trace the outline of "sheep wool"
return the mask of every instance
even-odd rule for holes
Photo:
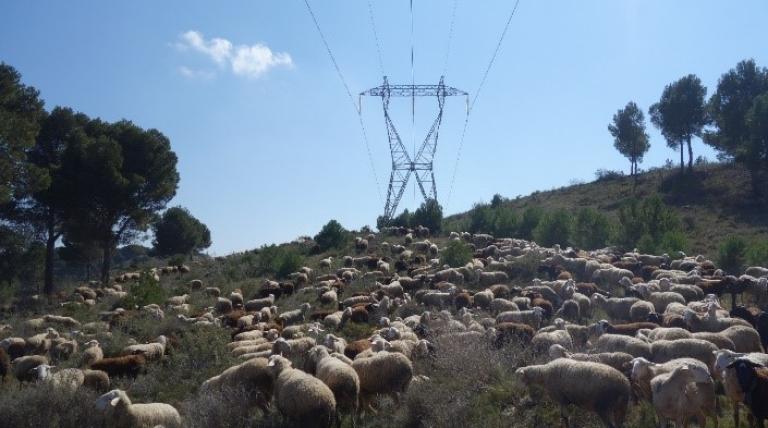
[[[96,400],[96,408],[102,411],[109,410],[107,413],[112,426],[120,428],[152,428],[158,426],[162,426],[168,428],[181,428],[182,424],[181,418],[179,413],[173,406],[163,403],[133,404],[125,392],[126,391],[116,389],[106,393]]]
[[[274,396],[278,409],[283,416],[297,426],[308,427],[330,427],[336,412],[336,402],[333,393],[327,385],[320,380],[300,370],[292,368],[290,360],[278,355],[272,355],[268,363],[274,382]]]

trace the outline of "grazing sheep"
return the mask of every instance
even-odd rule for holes
[[[658,375],[651,380],[652,402],[661,423],[665,423],[668,418],[675,421],[677,426],[687,427],[690,419],[695,418],[701,426],[705,426],[707,415],[715,420],[717,426],[717,416],[715,412],[716,402],[714,383],[706,370],[696,366],[683,365],[674,369],[671,373]]]
[[[574,404],[586,410],[596,413],[605,424],[610,427],[618,427],[623,425],[630,394],[630,383],[622,373],[606,365],[598,363],[570,360],[561,358],[543,365],[530,366],[517,369],[516,374],[520,376],[526,385],[541,385],[552,400],[561,406],[561,417],[568,426],[565,410],[567,405]]]
[[[218,298],[221,294],[221,290],[217,287],[206,287],[204,290],[206,296]]]
[[[598,353],[594,354],[576,353],[571,353],[564,347],[558,344],[553,344],[549,349],[548,353],[551,360],[559,358],[565,358],[574,360],[599,363],[607,365],[623,373],[634,357],[632,355],[622,352]]]
[[[601,320],[595,324],[595,330],[598,336],[606,333],[613,334],[620,334],[630,336],[635,336],[639,330],[652,330],[658,327],[656,324],[648,322],[639,322],[624,324],[612,324],[605,320]]]
[[[81,323],[73,318],[69,317],[52,315],[44,315],[43,317],[44,321],[48,324],[54,324],[69,328],[76,328],[80,327]]]
[[[144,344],[130,345],[126,347],[122,350],[122,355],[132,355],[141,354],[149,361],[160,360],[165,354],[167,342],[166,336],[162,335],[157,337],[156,342]]]
[[[39,381],[50,381],[54,388],[65,390],[72,392],[81,386],[82,386],[85,380],[85,375],[82,370],[74,368],[60,370],[54,374],[51,369],[55,367],[46,364],[42,364],[32,369]]]
[[[565,322],[561,319],[556,319],[554,323],[556,330],[549,332],[537,332],[532,339],[532,344],[535,352],[543,353],[548,351],[550,347],[556,344],[564,347],[569,350],[573,350],[573,341],[569,333],[565,329]]]
[[[360,379],[360,404],[363,409],[371,408],[371,400],[377,394],[388,394],[399,404],[399,394],[405,392],[413,376],[413,367],[410,360],[401,353],[379,352],[368,358],[355,359],[352,364]]]
[[[644,358],[640,357],[632,359],[631,364],[631,368],[630,379],[639,397],[650,402],[652,401],[651,380],[658,375],[672,372],[676,368],[686,365],[699,367],[704,370],[709,370],[705,364],[698,360],[691,358],[679,358],[668,361],[664,363],[654,363]]]
[[[304,303],[297,309],[291,311],[287,311],[280,314],[278,318],[282,321],[284,326],[288,326],[293,324],[304,323],[307,314],[311,308],[311,305],[308,303]]]
[[[24,355],[28,347],[25,339],[18,337],[11,337],[0,340],[0,349],[3,349],[7,354],[11,360],[13,360]]]
[[[709,342],[715,345],[719,349],[725,349],[735,351],[735,344],[731,339],[720,333],[702,332],[692,333],[691,338],[704,340]]]
[[[37,372],[32,370],[41,365],[47,365],[49,361],[46,357],[39,355],[31,355],[29,356],[24,356],[14,359],[11,363],[11,370],[14,376],[20,383],[33,381],[37,379]]]
[[[544,314],[544,310],[538,307],[532,308],[534,309],[523,311],[509,311],[500,313],[496,318],[496,323],[498,324],[510,322],[515,323],[520,323],[528,325],[535,329],[539,329]]]
[[[289,360],[279,355],[274,355],[269,358],[268,366],[274,381],[274,397],[279,411],[285,418],[297,426],[308,427],[330,427],[336,413],[336,403],[333,392],[327,385],[320,380],[300,370],[293,368]]]
[[[312,371],[316,377],[325,383],[332,390],[339,411],[346,411],[351,413],[354,425],[359,404],[358,399],[360,391],[360,382],[358,374],[352,366],[337,358],[331,356],[326,348],[322,346],[316,346],[309,350],[308,359],[314,367]]]
[[[267,297],[259,299],[255,299],[249,300],[244,303],[244,307],[245,311],[250,312],[256,312],[266,307],[267,308],[273,306],[275,301],[275,295],[270,293]]]
[[[181,418],[179,413],[173,406],[163,403],[133,404],[125,392],[126,391],[116,389],[106,393],[96,400],[96,408],[102,411],[112,409],[109,413],[111,426],[131,428],[150,428],[158,426],[162,426],[166,428],[180,428],[182,424]]]
[[[679,358],[693,358],[703,362],[708,367],[712,367],[714,363],[714,353],[717,349],[716,345],[704,340],[690,338],[692,339],[682,339],[670,341],[666,340],[658,340],[650,344],[652,353],[652,361],[658,363],[662,363]]]
[[[675,327],[659,327],[657,328],[648,330],[644,329],[638,330],[637,335],[639,337],[644,337],[648,339],[648,341],[653,342],[657,340],[673,340],[691,338],[692,334],[688,331],[684,329]]]
[[[768,418],[768,410],[765,405],[768,400],[768,368],[753,361],[747,358],[739,358],[727,367],[734,368],[740,389],[745,392],[744,397],[744,402],[749,408],[758,426],[763,427],[764,425],[763,421]]]
[[[106,372],[110,378],[128,376],[134,379],[138,376],[139,373],[145,369],[146,363],[146,359],[143,355],[137,354],[139,355],[131,355],[109,358],[104,358],[91,364],[91,370],[100,370]]]
[[[652,355],[651,348],[651,344],[639,339],[623,335],[613,334],[604,334],[599,337],[594,350],[597,352],[625,352],[636,357],[642,357],[650,359]]]
[[[287,340],[281,337],[274,342],[272,349],[272,354],[279,354],[289,358],[299,357],[303,355],[316,345],[316,339],[309,337],[304,337]]]
[[[720,331],[720,334],[732,340],[735,346],[735,351],[743,353],[758,352],[766,352],[762,346],[759,334],[754,328],[746,326],[736,325]]]
[[[593,306],[602,309],[611,320],[631,320],[630,311],[633,305],[639,301],[639,299],[630,297],[622,298],[607,298],[600,294],[595,293],[591,297]]]
[[[735,368],[730,365],[738,359],[743,358],[749,359],[756,364],[765,366],[768,365],[768,354],[756,353],[745,354],[726,350],[720,350],[715,353],[714,375],[722,380],[725,395],[731,400],[733,411],[734,426],[739,427],[739,405],[745,401],[745,395],[739,383]]]
[[[656,313],[653,303],[646,301],[638,301],[630,306],[630,320],[634,322],[639,322],[647,320],[650,314]]]
[[[493,298],[490,303],[490,307],[486,307],[486,309],[490,309],[491,313],[498,314],[503,312],[512,311],[520,311],[520,308],[513,302],[509,300],[502,298]]]
[[[268,404],[271,399],[273,391],[273,380],[267,365],[269,361],[265,358],[254,358],[239,364],[225,370],[220,374],[205,381],[200,388],[201,393],[215,392],[226,393],[231,391],[240,394],[246,394],[245,399],[245,404],[257,406],[265,412],[268,411]]]

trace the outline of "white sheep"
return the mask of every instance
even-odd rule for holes
[[[354,424],[359,404],[360,382],[358,374],[352,366],[337,358],[331,356],[326,348],[322,346],[316,346],[309,350],[308,359],[314,367],[313,373],[330,388],[334,395],[337,405],[338,411],[346,411],[350,413]]]
[[[622,352],[597,353],[593,354],[579,353],[571,353],[564,347],[558,344],[553,344],[549,349],[548,353],[551,360],[559,358],[565,358],[574,360],[599,363],[607,365],[619,371],[624,372],[634,357],[632,355]]]
[[[411,361],[401,353],[379,352],[367,358],[353,360],[352,366],[358,374],[360,381],[360,404],[363,409],[370,408],[372,399],[377,394],[388,394],[399,404],[399,394],[405,392],[413,376],[413,367]]]
[[[283,416],[297,426],[328,427],[332,424],[336,411],[336,401],[330,388],[320,380],[302,371],[292,367],[290,360],[278,355],[272,355],[268,363],[274,383],[274,396],[278,409]]]
[[[496,323],[499,324],[506,322],[512,322],[525,324],[530,326],[536,330],[540,327],[541,322],[544,316],[544,310],[539,307],[534,307],[533,309],[524,311],[509,311],[500,313],[496,318]]]
[[[312,306],[308,303],[304,303],[297,309],[281,313],[278,318],[282,321],[284,326],[288,326],[292,324],[302,323],[305,321],[306,315],[309,311]]]
[[[617,334],[602,334],[599,338],[595,346],[595,352],[625,352],[636,357],[642,357],[650,359],[652,355],[651,348],[651,344],[639,339],[628,336]]]
[[[573,341],[570,335],[565,328],[565,321],[559,318],[554,321],[554,323],[556,330],[549,332],[544,332],[540,331],[535,334],[532,339],[532,344],[535,351],[540,352],[545,352],[549,350],[551,346],[556,344],[561,346],[568,350],[573,350]]]
[[[115,389],[99,397],[96,401],[96,408],[102,411],[112,409],[109,413],[112,426],[119,427],[134,427],[149,428],[158,426],[162,426],[166,428],[181,428],[182,422],[180,414],[173,406],[163,403],[133,404],[127,395],[123,390]]]
[[[577,361],[560,358],[543,365],[530,366],[517,369],[516,373],[526,385],[541,385],[552,400],[561,406],[561,417],[567,421],[565,410],[567,405],[572,404],[596,413],[606,426],[615,427],[622,426],[625,418],[630,394],[630,383],[622,373],[606,365],[598,363]]]
[[[162,335],[157,337],[156,342],[126,346],[122,351],[122,355],[143,354],[148,361],[158,360],[162,359],[165,354],[167,342],[166,336]]]
[[[739,420],[740,404],[744,402],[745,396],[737,377],[736,371],[734,367],[729,367],[736,359],[745,358],[758,365],[768,366],[768,354],[760,353],[738,353],[727,350],[719,350],[714,353],[715,357],[715,361],[713,373],[716,378],[722,381],[724,392],[727,398],[732,402],[734,426],[739,427]]]
[[[224,393],[231,391],[237,394],[246,394],[244,404],[257,406],[266,412],[273,393],[273,380],[267,365],[269,361],[265,358],[254,358],[225,370],[220,374],[205,381],[200,388],[200,393],[217,392]]]
[[[714,362],[714,353],[717,349],[716,345],[704,340],[690,338],[692,339],[664,340],[658,340],[650,344],[652,356],[651,361],[658,363],[662,363],[679,358],[693,358],[703,362],[708,367],[712,367]]]
[[[670,373],[655,376],[651,381],[652,402],[661,423],[665,423],[668,418],[675,421],[677,426],[687,426],[690,419],[695,418],[701,426],[705,426],[707,416],[712,417],[717,425],[717,416],[715,412],[716,400],[713,382],[708,372],[697,366],[684,365],[675,369]]]

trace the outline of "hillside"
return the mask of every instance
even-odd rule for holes
[[[601,179],[590,183],[572,185],[547,191],[535,192],[527,196],[504,200],[503,205],[520,212],[530,207],[539,207],[547,211],[560,208],[571,209],[590,207],[605,213],[614,218],[622,204],[633,198],[642,198],[657,194],[662,197],[663,201],[679,215],[688,238],[691,252],[714,257],[721,242],[731,236],[740,236],[749,239],[768,239],[768,209],[751,198],[749,177],[745,169],[733,164],[697,165],[693,173],[681,179],[678,168],[657,168],[641,174],[633,186],[633,179],[627,176]],[[446,224],[461,227],[461,222],[467,222],[470,211],[447,217]]]

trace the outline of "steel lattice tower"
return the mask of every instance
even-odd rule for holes
[[[394,215],[412,174],[414,175],[424,200],[433,199],[437,200],[437,192],[433,169],[433,161],[437,146],[440,126],[442,122],[444,106],[447,96],[466,96],[468,104],[468,93],[453,87],[445,86],[442,75],[437,85],[390,85],[386,76],[384,76],[382,85],[360,93],[360,97],[365,96],[374,96],[382,98],[383,109],[392,161],[392,166],[384,211],[384,218],[391,219]],[[436,97],[438,105],[437,115],[426,137],[412,158],[402,141],[393,122],[389,113],[390,97],[412,97],[412,120],[415,113],[415,97]]]

